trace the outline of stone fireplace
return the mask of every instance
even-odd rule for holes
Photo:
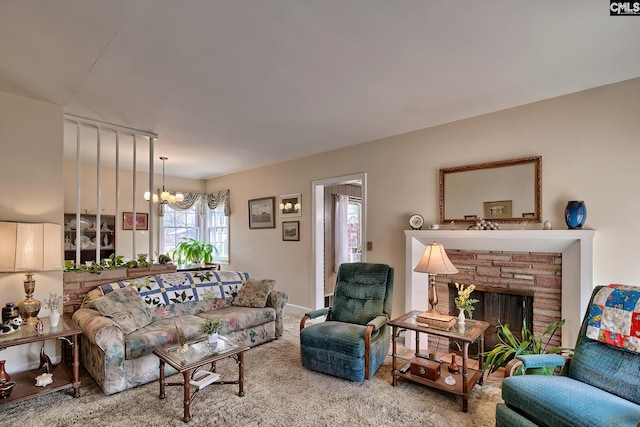
[[[529,292],[533,294],[533,331],[540,334],[549,323],[565,318],[566,323],[562,330],[561,342],[551,343],[572,347],[575,343],[581,320],[593,288],[593,242],[594,230],[493,230],[489,231],[465,230],[432,230],[426,231],[406,231],[406,293],[405,310],[427,310],[428,279],[426,274],[413,272],[415,266],[422,255],[426,244],[436,241],[443,244],[451,260],[460,272],[456,275],[435,277],[439,300],[438,308],[446,310],[449,306],[449,284],[455,282],[505,290]],[[413,345],[412,337],[406,341],[408,346]]]
[[[480,299],[473,318],[489,322],[491,326],[485,334],[485,345],[490,349],[497,343],[495,328],[498,324],[510,324],[512,332],[519,334],[524,319],[528,317],[527,326],[537,335],[541,334],[551,322],[561,321],[561,295],[562,253],[540,253],[497,251],[477,251],[473,252],[450,249],[447,253],[451,261],[459,270],[458,274],[436,278],[436,287],[440,300],[438,306],[441,311],[454,315],[458,313],[453,300],[457,294],[454,282],[466,285],[476,284],[476,299]],[[561,345],[561,334],[556,334],[549,343],[550,347]]]

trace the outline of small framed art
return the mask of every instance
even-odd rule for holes
[[[300,241],[300,236],[299,231],[300,223],[299,221],[286,221],[282,223],[282,237],[283,241]]]
[[[136,213],[136,231],[144,230],[148,230],[148,213]],[[125,230],[133,230],[133,212],[123,212],[123,216],[122,229]]]
[[[498,201],[484,202],[484,214],[485,218],[489,219],[502,218],[512,218],[512,200],[505,200],[503,201]]]
[[[256,229],[275,228],[275,197],[265,197],[263,198],[248,200],[249,226],[250,229]]]
[[[297,217],[301,216],[301,193],[293,194],[283,195],[279,196],[279,208],[281,218],[292,217]]]

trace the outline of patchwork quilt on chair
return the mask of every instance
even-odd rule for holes
[[[586,336],[591,339],[606,343],[632,351],[640,353],[640,287],[612,284],[599,290],[589,310]]]

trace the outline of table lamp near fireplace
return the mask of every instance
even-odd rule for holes
[[[23,325],[35,325],[38,320],[37,315],[41,307],[41,302],[33,298],[35,287],[34,272],[62,270],[62,225],[47,223],[30,223],[0,222],[0,272],[25,272],[24,289],[27,298],[18,304],[18,311],[23,320]]]
[[[436,242],[427,244],[424,253],[422,257],[414,269],[415,272],[429,273],[429,292],[428,300],[432,311],[437,312],[437,308],[438,298],[435,284],[436,284],[436,274],[454,274],[459,271],[451,262],[448,257],[442,244]]]

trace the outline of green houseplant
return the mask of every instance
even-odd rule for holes
[[[211,343],[217,342],[218,333],[222,328],[224,324],[221,320],[217,319],[215,320],[207,319],[198,327],[198,332],[200,332],[208,335],[208,341]]]
[[[565,321],[563,318],[560,322],[553,322],[545,329],[543,333],[536,337],[532,331],[527,328],[524,320],[521,332],[521,339],[514,335],[507,324],[497,326],[497,333],[499,342],[490,352],[485,354],[485,358],[484,369],[490,368],[490,373],[492,373],[509,360],[520,355],[533,354],[550,354],[559,353],[568,349],[563,347],[554,347],[547,349],[549,343],[555,332],[564,325]],[[528,373],[550,375],[553,373],[554,367],[542,367],[527,370]],[[548,337],[543,347],[543,342],[546,336]],[[514,375],[520,374],[520,371],[516,371]]]
[[[213,253],[217,253],[217,249],[213,244],[192,238],[188,238],[184,237],[176,246],[173,255],[174,260],[179,264],[184,264],[190,262],[196,264],[209,263],[213,261]]]

